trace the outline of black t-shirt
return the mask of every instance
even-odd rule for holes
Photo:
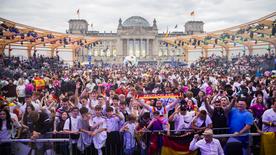
[[[16,85],[10,84],[12,85],[9,84],[7,85],[2,88],[3,96],[8,97],[16,97],[17,96],[16,91]]]
[[[220,108],[214,108],[214,111],[212,116],[213,126],[215,128],[222,128],[227,127],[227,119],[225,115],[225,113],[223,109],[224,108],[218,107]]]
[[[40,132],[42,134],[46,134],[44,133],[52,131],[51,122],[49,117],[47,113],[43,112],[40,112],[39,114],[39,118],[37,122],[34,123],[33,130],[37,132]]]
[[[197,96],[200,90],[199,88],[192,88],[191,90],[193,94],[193,96]]]

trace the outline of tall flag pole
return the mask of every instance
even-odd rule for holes
[[[78,19],[80,19],[80,13],[79,8],[77,11]]]

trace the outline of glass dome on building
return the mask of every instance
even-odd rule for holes
[[[138,16],[133,16],[127,19],[123,22],[123,26],[128,27],[150,27],[150,25],[148,21],[142,17]]]

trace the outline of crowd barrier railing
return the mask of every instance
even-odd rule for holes
[[[67,155],[72,155],[77,154],[73,152],[72,145],[75,142],[70,137],[68,138],[56,138],[38,139],[0,139],[0,144],[3,143],[11,143],[12,148],[13,147],[23,144],[29,147],[33,145],[29,145],[31,144],[40,144],[38,143],[57,145],[63,145],[67,144],[67,147],[69,151],[69,154]],[[249,146],[248,144],[248,149],[249,155],[251,152],[251,148],[253,144],[252,136],[259,136],[262,134],[258,133],[246,133],[241,135],[231,134],[214,134],[213,137],[218,139],[223,138],[235,137],[248,136],[249,138],[249,142],[248,140]],[[57,151],[58,152],[61,152],[62,155],[65,153],[61,151],[63,150],[55,150],[56,146],[54,146],[51,153],[48,153],[48,155],[58,155]],[[157,131],[143,131],[142,133],[164,133],[168,132],[164,130],[161,130]],[[118,149],[124,149],[122,148],[115,148],[115,150]],[[13,154],[18,155],[19,155],[18,152]],[[147,136],[146,142],[147,141],[149,140]],[[172,132],[176,130],[170,130]],[[217,129],[215,130],[219,130],[221,129]],[[182,131],[186,131],[188,130],[184,130]],[[121,153],[123,154],[123,150]],[[107,152],[105,151],[104,151],[105,153]],[[228,128],[223,128],[226,129]],[[53,134],[55,133],[50,133]],[[106,148],[108,147],[107,145]],[[22,154],[21,152],[20,155]]]

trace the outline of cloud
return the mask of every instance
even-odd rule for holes
[[[129,17],[135,15],[141,16],[148,20],[151,25],[154,18],[156,18],[158,27],[160,33],[166,31],[168,26],[170,31],[183,31],[185,22],[193,19],[189,13],[194,10],[196,14],[195,19],[204,21],[206,31],[212,31],[244,23],[266,15],[274,11],[275,11],[276,1],[274,0],[191,0],[187,1],[181,0],[103,0],[50,0],[44,1],[40,0],[0,0],[0,16],[17,22],[37,27],[61,32],[65,32],[68,27],[68,19],[77,18],[76,10],[80,8],[80,17],[87,20],[89,24],[93,23],[93,30],[110,32],[111,31],[115,32],[117,28],[119,17],[124,21]],[[173,29],[176,24],[178,25],[178,29]]]

